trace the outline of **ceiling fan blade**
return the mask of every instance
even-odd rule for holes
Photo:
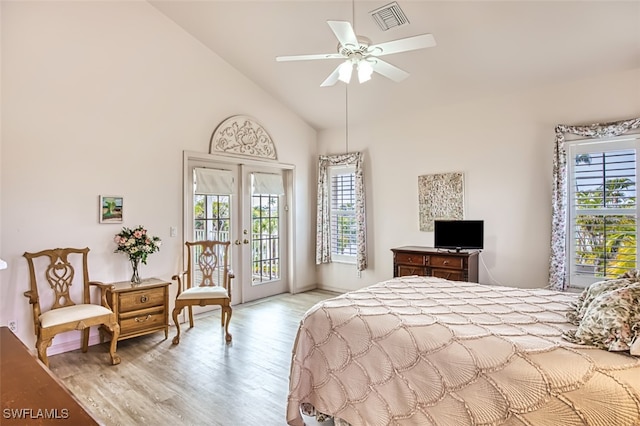
[[[431,47],[436,45],[435,39],[432,34],[421,34],[423,35],[414,36],[369,46],[367,53],[373,56],[381,56],[396,53]]]
[[[323,87],[332,86],[336,84],[339,78],[339,74],[340,66],[343,64],[340,64],[323,82],[320,86]]]
[[[391,64],[380,59],[374,59],[371,64],[374,71],[396,82],[399,82],[405,79],[409,76],[409,73]]]
[[[287,61],[311,60],[322,59],[334,59],[339,58],[343,60],[344,56],[338,53],[330,53],[326,54],[318,54],[302,55],[284,56],[280,56],[276,57],[276,61],[280,62]]]
[[[327,21],[332,30],[342,46],[345,47],[349,47],[353,48],[359,45],[356,35],[350,22],[346,21]]]

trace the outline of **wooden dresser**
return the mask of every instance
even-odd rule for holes
[[[130,281],[111,283],[113,290],[108,290],[106,295],[108,303],[117,316],[120,327],[120,334],[118,340],[126,339],[164,330],[165,338],[168,338],[169,318],[169,282],[155,278],[143,279],[140,284],[133,285]],[[101,327],[100,333],[111,334],[106,327]]]
[[[410,275],[431,276],[457,281],[478,282],[478,261],[480,251],[475,250],[458,252],[418,246],[405,246],[391,249],[394,255],[393,272],[394,277],[406,276]]]

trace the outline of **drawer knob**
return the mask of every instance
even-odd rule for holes
[[[449,262],[450,261],[446,260],[442,263],[445,265],[449,264]]]
[[[408,257],[408,262],[412,263],[413,262],[412,257]]]
[[[146,303],[149,299],[147,295],[142,295],[140,298],[140,302],[142,303]]]
[[[137,317],[135,319],[136,322],[144,322],[150,319],[151,317],[151,316],[149,313],[145,318],[141,318]]]

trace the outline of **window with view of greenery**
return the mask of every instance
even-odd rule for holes
[[[357,252],[356,235],[356,224],[355,205],[356,201],[355,180],[355,167],[340,166],[331,168],[330,173],[330,207],[331,229],[331,246],[332,258],[339,261],[354,262]]]
[[[571,183],[569,187],[569,265],[571,286],[581,287],[602,279],[616,277],[627,271],[637,267],[637,226],[638,220],[637,197],[637,162],[635,145],[638,139],[619,139],[603,142],[575,143],[570,146],[568,168]]]
[[[194,237],[195,241],[208,240],[229,241],[230,235],[230,195],[214,195],[194,194]]]

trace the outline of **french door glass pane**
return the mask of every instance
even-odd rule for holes
[[[194,239],[197,241],[208,240],[229,241],[230,235],[230,195],[214,195],[194,194]],[[202,274],[199,268],[198,260],[201,253],[196,252],[194,255],[192,268],[194,272],[193,281],[192,285],[199,285],[202,279]],[[214,282],[218,285],[222,278],[223,268],[218,268],[216,274],[212,277]]]
[[[207,240],[229,241],[230,235],[230,195],[202,195],[196,194],[194,197],[194,216],[195,220],[194,227],[195,233],[194,237],[196,241]]]
[[[280,203],[278,195],[260,194],[256,194],[251,197],[252,254],[252,284],[255,285],[279,279],[280,275],[279,230],[279,219]]]

